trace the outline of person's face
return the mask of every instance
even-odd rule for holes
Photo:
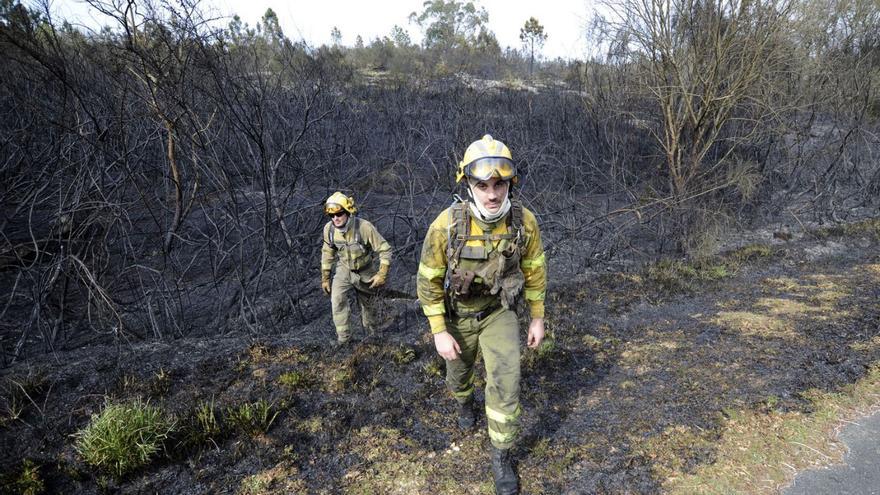
[[[499,211],[503,204],[507,196],[509,188],[509,181],[500,179],[495,176],[484,181],[477,181],[471,188],[474,198],[484,209],[493,214]]]
[[[341,228],[345,226],[349,217],[348,213],[344,210],[343,210],[331,215],[332,222],[336,228]]]

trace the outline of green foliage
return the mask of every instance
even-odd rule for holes
[[[312,385],[314,380],[312,375],[308,372],[303,370],[294,370],[281,375],[277,378],[278,383],[293,390],[297,390],[307,388]]]
[[[20,468],[12,472],[3,475],[0,479],[0,489],[5,493],[20,495],[38,495],[45,492],[45,485],[40,475],[39,467],[36,463],[29,459],[25,459],[22,463]]]
[[[92,416],[90,423],[83,429],[76,433],[76,450],[88,464],[109,472],[116,477],[120,477],[149,463],[154,456],[162,451],[164,442],[175,428],[176,422],[161,409],[139,399],[134,401],[116,404],[108,403],[101,413]]]
[[[731,276],[730,269],[723,263],[704,262],[691,264],[678,260],[664,259],[656,263],[649,265],[645,270],[645,278],[662,290],[671,293],[691,292],[694,288],[694,283],[700,281],[716,281]]]
[[[417,356],[414,348],[405,344],[401,344],[393,349],[392,354],[392,359],[395,363],[400,364],[406,364],[411,362],[415,360]]]
[[[542,47],[548,36],[544,31],[544,26],[541,25],[536,18],[530,17],[520,31],[519,37],[525,48],[529,54],[529,75],[532,75],[535,53]]]
[[[239,488],[238,494],[243,495],[255,495],[263,493],[268,489],[271,481],[271,478],[259,475],[252,475],[243,479]]]
[[[485,30],[485,26],[488,22],[488,14],[484,8],[477,8],[473,2],[461,2],[454,0],[428,0],[423,3],[424,9],[420,14],[414,12],[410,14],[410,20],[416,23],[425,30],[424,41],[425,48],[453,49],[464,48],[473,45],[478,35]]]
[[[729,253],[726,257],[734,262],[741,263],[750,262],[771,256],[772,250],[770,246],[759,244],[750,244],[737,249]]]
[[[431,359],[426,362],[423,368],[426,374],[430,377],[443,377],[444,375],[445,365],[442,357],[438,355],[434,354]]]
[[[226,421],[231,427],[251,436],[266,433],[280,412],[274,410],[273,404],[268,403],[264,398],[252,403],[245,403],[227,408],[225,417]]]
[[[180,446],[184,448],[199,446],[212,442],[223,436],[223,428],[217,416],[214,400],[204,401],[198,404],[187,417],[180,429]]]

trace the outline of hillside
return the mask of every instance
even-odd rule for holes
[[[738,248],[698,267],[674,260],[648,265],[638,271],[585,275],[569,274],[562,259],[552,259],[547,323],[552,337],[536,352],[524,352],[524,434],[517,450],[525,493],[687,493],[731,490],[773,494],[798,469],[829,461],[840,454],[830,435],[836,423],[880,404],[880,230],[874,220]],[[455,429],[452,404],[442,383],[442,361],[436,358],[412,300],[388,300],[399,316],[380,335],[367,337],[348,349],[331,348],[329,321],[275,336],[194,338],[85,348],[36,358],[3,370],[2,466],[8,477],[20,475],[25,459],[50,493],[150,492],[203,493],[461,493],[490,493],[484,429],[465,437]],[[109,402],[119,403],[140,398],[175,416],[176,426],[161,451],[144,467],[118,478],[85,464],[75,450],[73,435]],[[214,412],[215,428],[195,419],[205,406]],[[263,420],[241,420],[241,410],[266,411]]]

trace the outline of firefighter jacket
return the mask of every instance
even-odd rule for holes
[[[391,248],[387,241],[381,236],[373,224],[355,216],[351,216],[346,225],[347,229],[336,229],[331,220],[324,226],[321,256],[321,271],[330,271],[336,261],[356,273],[370,267],[374,258],[374,254],[378,254],[381,264],[391,264]]]
[[[546,287],[546,274],[545,257],[539,228],[534,214],[520,205],[515,205],[505,217],[492,224],[485,224],[470,214],[466,203],[459,203],[445,210],[431,223],[423,245],[417,278],[417,293],[424,313],[428,318],[432,333],[446,331],[446,317],[475,315],[502,306],[508,308],[512,305],[511,296],[524,295],[532,318],[543,318]],[[521,225],[517,227],[510,219],[515,215],[521,216]],[[450,248],[450,243],[459,243],[454,248]],[[469,227],[461,228],[468,221]]]

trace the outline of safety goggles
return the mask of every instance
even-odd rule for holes
[[[479,158],[465,165],[464,170],[464,174],[469,177],[479,181],[484,181],[496,176],[502,180],[509,180],[516,176],[516,168],[512,160],[505,157],[493,157],[487,157]]]
[[[341,205],[333,203],[327,203],[324,209],[327,215],[332,217],[338,215],[346,213],[346,212]]]
[[[344,210],[340,210],[332,213],[328,213],[328,216],[332,218],[339,217],[346,215],[348,213]]]

